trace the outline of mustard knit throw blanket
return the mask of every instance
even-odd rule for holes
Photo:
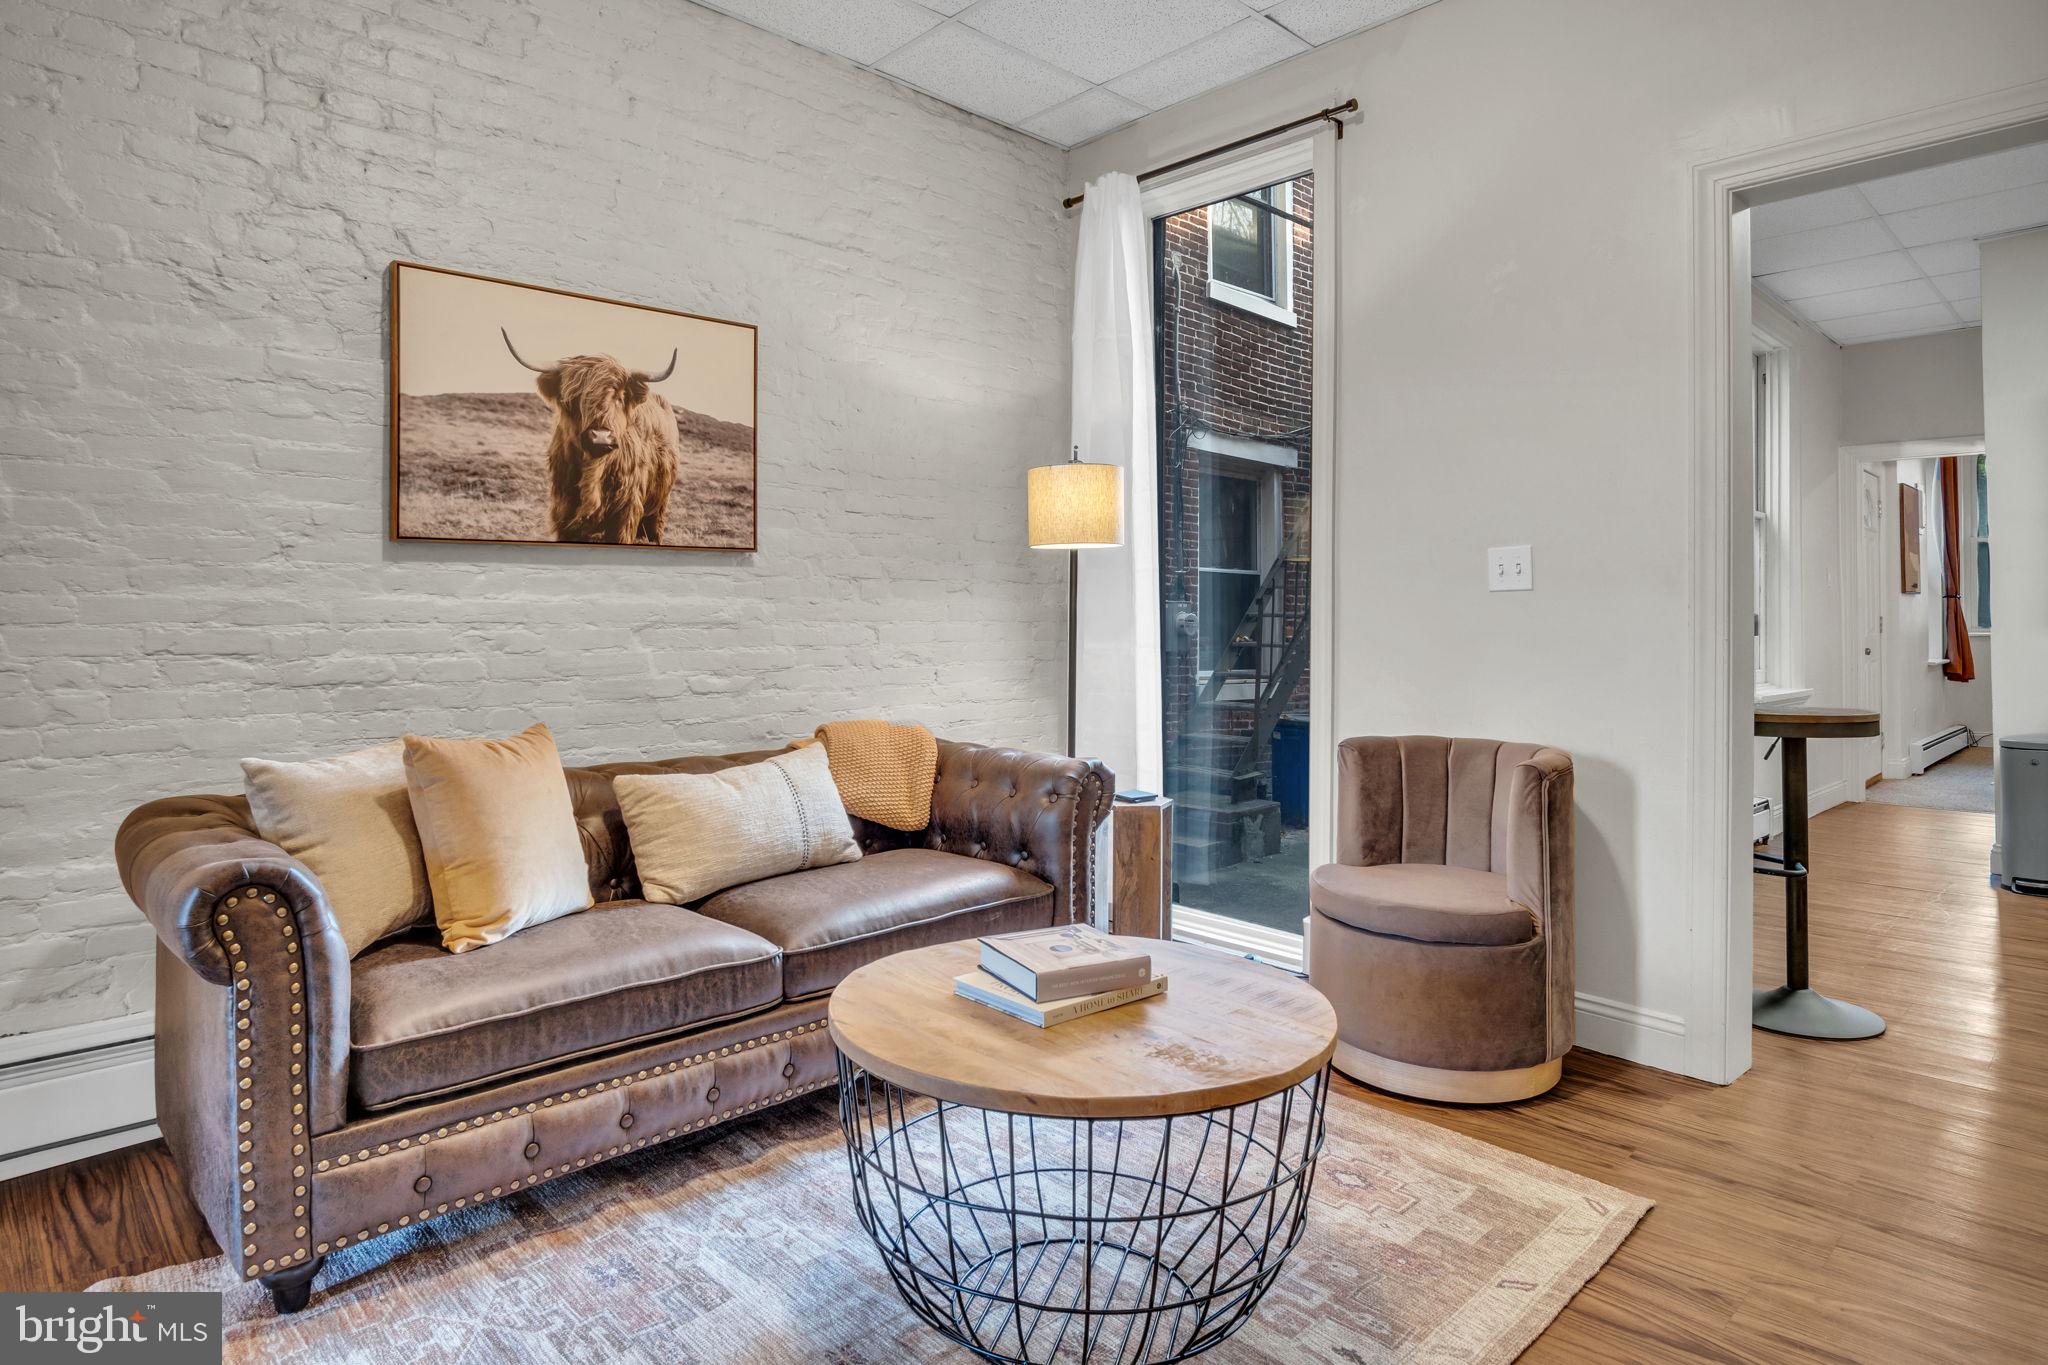
[[[937,739],[924,727],[899,725],[876,719],[829,722],[818,727],[813,740],[824,744],[831,774],[849,814],[899,831],[917,831],[929,825],[937,761]]]

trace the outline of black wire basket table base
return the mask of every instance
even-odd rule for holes
[[[1302,1234],[1312,1179],[1323,1142],[1328,1066],[1270,1096],[1226,1108],[1168,1117],[1072,1119],[993,1111],[921,1096],[866,1071],[840,1055],[840,1111],[858,1215],[904,1300],[927,1324],[986,1360],[1015,1362],[1126,1365],[1187,1359],[1223,1341],[1248,1319]]]

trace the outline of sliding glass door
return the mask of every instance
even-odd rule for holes
[[[1310,521],[1314,234],[1314,176],[1304,174],[1154,219],[1164,753],[1166,792],[1175,799],[1175,897],[1183,930],[1257,946],[1265,934],[1297,934],[1307,907],[1311,671],[1309,667]]]

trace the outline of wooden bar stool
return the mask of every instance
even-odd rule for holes
[[[1852,739],[1878,736],[1880,719],[1876,712],[1845,708],[1758,708],[1755,713],[1755,735],[1780,740],[1784,831],[1783,858],[1757,853],[1755,871],[1785,880],[1786,985],[1753,993],[1753,1022],[1756,1027],[1785,1034],[1822,1039],[1856,1039],[1877,1036],[1886,1029],[1882,1018],[1868,1009],[1821,995],[1808,986],[1808,787],[1806,743],[1810,739]]]

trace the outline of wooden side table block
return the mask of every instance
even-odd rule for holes
[[[1157,797],[1145,802],[1116,802],[1112,808],[1113,843],[1112,896],[1110,911],[1110,933],[1161,939],[1172,937],[1172,895],[1173,799]]]

